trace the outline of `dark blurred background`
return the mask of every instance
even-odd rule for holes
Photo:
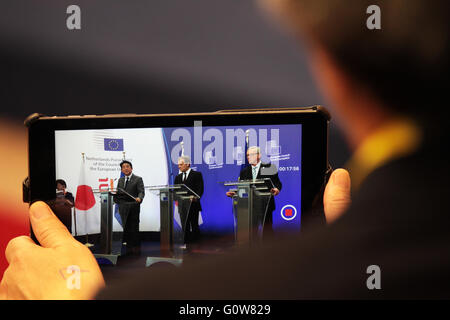
[[[265,16],[253,0],[216,0],[80,1],[44,1],[2,0],[0,4],[0,67],[3,83],[0,88],[1,99],[0,117],[21,123],[30,114],[36,112],[51,115],[123,113],[155,113],[213,111],[224,108],[308,106],[318,104],[326,106],[333,116],[333,110],[319,93],[308,68],[304,50],[301,45]],[[333,167],[343,166],[350,155],[336,123],[332,121],[330,133],[330,161]],[[75,4],[81,8],[81,30],[68,30],[66,26],[67,6]]]

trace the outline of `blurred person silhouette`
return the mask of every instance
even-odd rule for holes
[[[0,286],[0,297],[13,299],[30,298],[70,297],[70,292],[63,289],[55,270],[70,263],[80,264],[90,272],[83,273],[81,281],[87,285],[77,293],[77,298],[119,299],[216,299],[413,298],[450,298],[449,276],[450,262],[450,222],[448,198],[449,156],[445,149],[448,136],[442,93],[448,92],[449,20],[448,1],[372,1],[361,0],[348,5],[338,0],[267,0],[260,3],[289,27],[295,36],[303,38],[308,46],[311,67],[323,92],[329,100],[353,150],[353,156],[348,165],[352,178],[353,197],[350,205],[350,177],[345,169],[337,169],[332,174],[324,192],[324,207],[328,226],[315,232],[278,239],[256,250],[241,249],[202,263],[191,262],[176,270],[148,269],[124,280],[111,281],[104,290],[103,278],[89,251],[82,251],[42,201],[30,207],[30,220],[42,247],[38,247],[27,237],[13,239],[7,247],[6,256],[10,264]],[[376,3],[381,10],[381,29],[367,28],[368,7]],[[55,265],[45,270],[38,268],[39,260],[49,255]],[[46,285],[44,289],[37,286],[44,281]]]

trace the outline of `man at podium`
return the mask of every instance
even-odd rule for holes
[[[142,178],[134,174],[133,171],[132,163],[126,160],[125,160],[120,163],[121,170],[124,176],[119,179],[117,187],[117,193],[114,197],[114,202],[119,205],[119,213],[121,218],[123,229],[123,242],[126,243],[127,250],[127,254],[140,255],[139,223],[140,221],[140,205],[142,202],[145,195],[144,183]]]
[[[261,162],[261,155],[260,148],[256,146],[248,147],[247,154],[249,165],[241,170],[239,180],[253,180],[269,178],[270,180],[267,185],[272,195],[269,202],[264,225],[263,234],[270,237],[273,233],[273,212],[275,209],[275,203],[274,196],[278,195],[282,188],[282,184],[279,178],[277,167],[273,164]],[[230,197],[234,196],[236,192],[229,191],[225,194]]]
[[[200,199],[195,197],[191,197],[190,201],[191,201],[188,211],[183,208],[180,211],[180,215],[182,226],[185,236],[184,240],[187,245],[199,240],[200,236],[200,231],[198,222],[199,218],[199,213],[202,209],[201,206]],[[204,190],[204,184],[201,172],[191,169],[190,164],[191,164],[190,157],[182,155],[184,156],[179,157],[178,162],[179,174],[175,177],[174,184],[183,184],[196,193],[200,198],[203,194]]]

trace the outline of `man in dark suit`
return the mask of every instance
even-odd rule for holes
[[[179,201],[179,209],[182,226],[185,235],[184,239],[187,246],[188,245],[199,240],[200,236],[200,231],[198,222],[199,218],[199,213],[202,209],[199,197],[191,196],[190,202],[185,208]],[[191,161],[189,156],[181,156],[178,160],[179,173],[175,178],[174,184],[183,184],[196,193],[200,197],[203,195],[204,189],[204,184],[201,172],[191,169],[190,165]]]
[[[143,179],[132,172],[133,170],[132,163],[125,160],[120,163],[121,170],[124,176],[119,179],[117,187],[117,193],[114,197],[114,202],[119,205],[119,213],[121,218],[123,229],[123,243],[126,243],[127,250],[127,254],[136,255],[140,255],[139,221],[140,223],[140,204],[142,203],[145,193]]]
[[[259,179],[270,178],[270,180],[266,183],[268,188],[272,194],[268,204],[264,224],[263,234],[267,237],[273,235],[273,212],[275,209],[275,202],[274,197],[279,194],[282,188],[282,184],[279,178],[277,169],[275,165],[268,163],[261,163],[261,155],[260,148],[256,146],[253,146],[248,148],[247,152],[248,166],[241,170],[239,180],[255,180]],[[230,197],[234,195],[235,193],[229,190],[226,194]]]

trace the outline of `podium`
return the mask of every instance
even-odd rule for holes
[[[147,257],[146,266],[148,267],[157,262],[168,262],[178,266],[182,264],[184,238],[185,234],[187,218],[192,202],[200,199],[200,196],[184,184],[178,184],[174,185],[160,186],[151,187],[150,190],[155,190],[159,191],[160,207],[160,257]]]
[[[120,252],[113,252],[112,246],[113,236],[113,197],[115,193],[110,191],[99,191],[93,193],[97,193],[100,195],[101,209],[100,234],[100,241],[99,252],[93,254],[97,260],[99,264],[109,264],[116,265],[118,257],[120,256]]]
[[[230,189],[236,194],[232,197],[233,203],[234,228],[235,238],[236,245],[255,244],[262,240],[264,223],[268,208],[269,202],[272,196],[270,190],[273,186],[271,181],[268,177],[264,179],[250,180],[243,180],[232,182],[225,182],[223,186],[235,186],[235,189]]]

